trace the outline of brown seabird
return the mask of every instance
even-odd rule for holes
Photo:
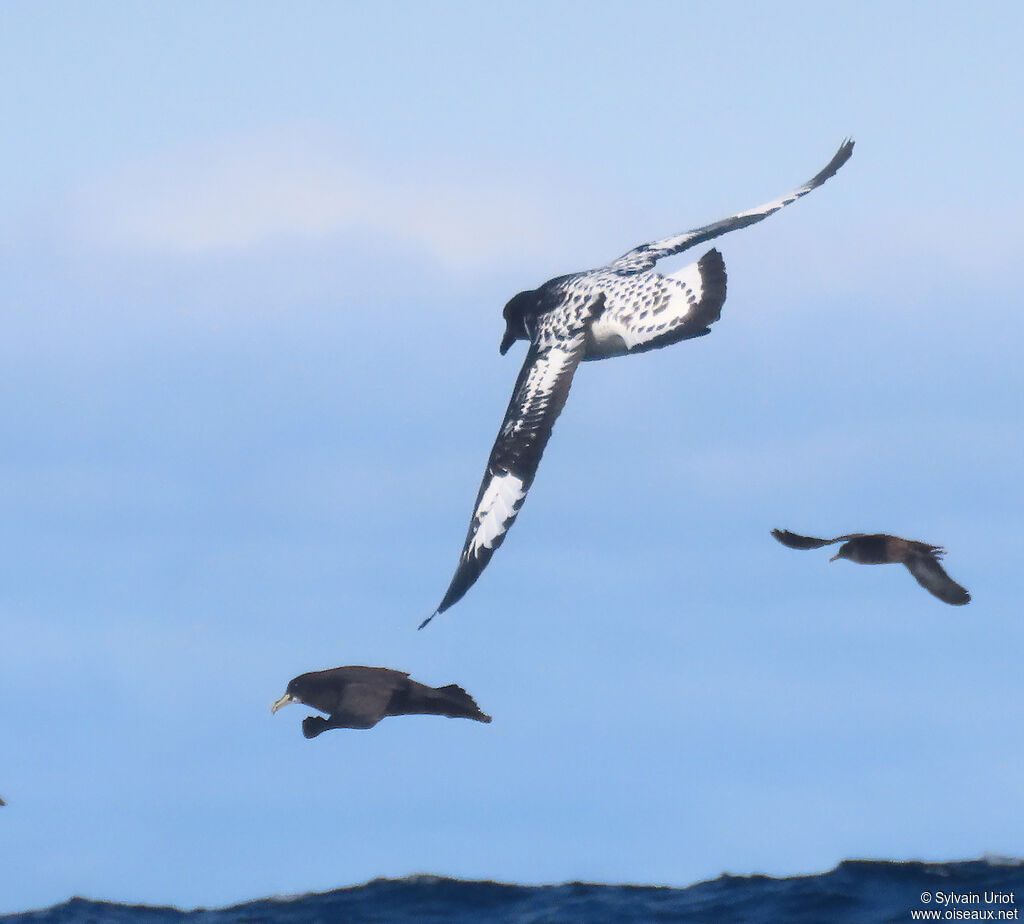
[[[481,711],[471,696],[455,684],[434,688],[412,680],[407,673],[380,667],[346,666],[327,670],[305,673],[291,680],[284,695],[271,706],[272,713],[290,703],[299,702],[329,714],[326,719],[321,716],[307,716],[301,724],[305,738],[313,738],[331,728],[372,729],[383,717],[412,714],[427,714],[470,719],[489,724],[493,719]]]
[[[971,601],[969,592],[950,578],[938,562],[945,550],[941,547],[884,534],[850,534],[830,539],[823,539],[801,536],[786,530],[772,529],[772,535],[781,543],[793,549],[814,549],[840,542],[844,543],[830,561],[843,558],[862,564],[903,563],[919,584],[943,602],[953,605],[964,605]]]

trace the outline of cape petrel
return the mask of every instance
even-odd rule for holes
[[[771,534],[781,543],[793,549],[814,549],[840,542],[844,543],[830,561],[844,558],[860,564],[903,563],[919,584],[939,599],[950,605],[964,605],[972,600],[967,590],[950,578],[938,562],[945,550],[941,547],[884,534],[850,534],[830,539],[821,539],[801,536],[785,530],[774,529]]]
[[[476,500],[459,563],[443,600],[419,628],[457,602],[477,579],[516,518],[531,485],[554,424],[565,403],[574,373],[580,362],[644,352],[710,333],[710,325],[718,320],[726,294],[726,272],[720,252],[712,248],[696,262],[669,276],[653,272],[657,261],[727,233],[754,224],[810,192],[834,175],[852,154],[853,142],[847,139],[826,166],[807,183],[787,195],[714,223],[636,247],[605,266],[552,279],[536,289],[518,293],[503,309],[506,329],[499,348],[503,356],[519,338],[529,341],[529,348],[488,462]]]
[[[436,689],[412,680],[407,673],[381,667],[347,666],[328,670],[306,673],[292,679],[287,686],[285,694],[271,706],[271,713],[290,703],[303,703],[328,714],[328,718],[309,716],[303,720],[302,728],[305,738],[314,738],[328,729],[339,728],[370,729],[386,716],[425,714],[471,719],[489,724],[493,719],[480,710],[471,696],[455,683]]]

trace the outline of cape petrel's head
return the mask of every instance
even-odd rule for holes
[[[526,325],[526,316],[536,306],[537,296],[535,289],[518,293],[504,306],[503,315],[506,322],[506,329],[499,348],[500,352],[503,356],[517,339],[529,339],[530,335]]]

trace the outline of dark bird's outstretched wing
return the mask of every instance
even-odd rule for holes
[[[501,428],[492,449],[476,502],[459,563],[446,594],[434,614],[421,624],[421,629],[436,615],[443,612],[459,600],[477,579],[517,516],[531,485],[555,422],[566,401],[574,374],[585,349],[586,327],[569,336],[544,345],[543,341],[531,345],[521,370]]]
[[[850,534],[830,539],[822,539],[802,536],[786,530],[773,529],[771,533],[780,543],[794,549],[806,550],[819,548],[839,542],[861,537],[866,534]]]
[[[904,563],[919,584],[945,603],[952,605],[963,605],[969,603],[971,599],[969,592],[949,577],[933,553],[917,553],[908,556]]]
[[[791,193],[757,207],[711,224],[663,239],[643,244],[631,250],[608,265],[607,269],[624,274],[635,273],[651,269],[658,260],[681,252],[696,245],[758,222],[820,186],[836,173],[851,156],[854,145],[853,140],[845,140],[829,163],[809,181]]]

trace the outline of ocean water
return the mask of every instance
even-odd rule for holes
[[[77,898],[44,910],[0,916],[2,924],[55,924],[59,922],[157,924],[320,924],[477,924],[622,924],[626,922],[700,922],[704,924],[878,924],[919,920],[1019,920],[1024,899],[1024,861],[993,859],[935,864],[880,861],[845,861],[828,873],[787,878],[725,876],[685,888],[570,883],[556,886],[527,886],[426,876],[375,880],[362,885],[321,893],[263,899],[220,909],[184,911],[176,908],[125,905]]]

